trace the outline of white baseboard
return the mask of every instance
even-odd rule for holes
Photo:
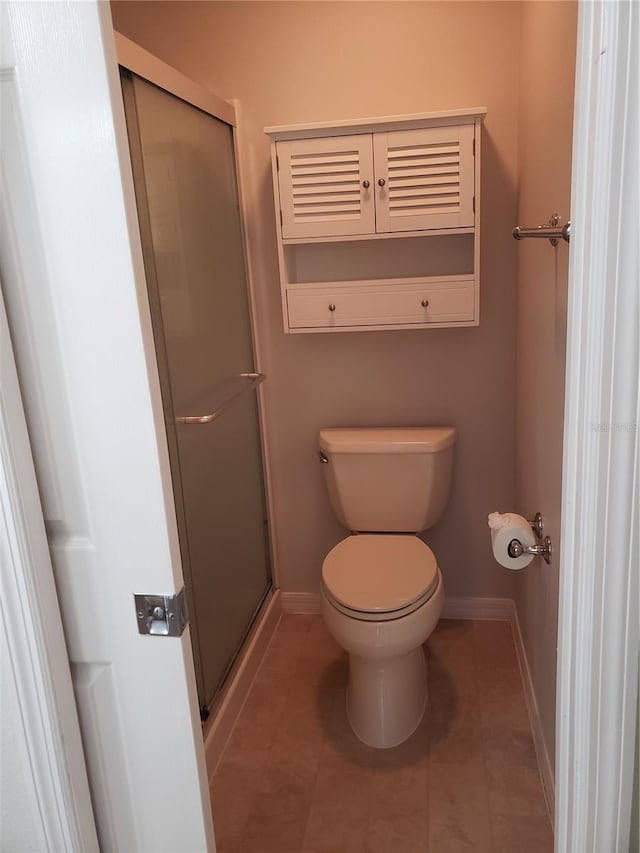
[[[449,597],[445,596],[445,601],[442,614],[442,618],[452,619],[506,621],[513,621],[514,613],[514,603],[512,599],[508,598],[464,597]]]
[[[320,614],[320,593],[296,592],[281,592],[281,604],[283,613],[300,614]]]
[[[545,741],[540,715],[530,671],[517,611],[514,602],[513,611],[512,626],[516,650],[521,673],[530,724],[532,731],[538,766],[548,811],[552,826],[554,826],[555,806],[555,782],[554,775]]]
[[[210,783],[226,746],[228,739],[241,711],[261,662],[277,627],[282,611],[280,591],[276,589],[267,603],[235,673],[222,701],[213,718],[205,727],[205,750],[208,778]]]

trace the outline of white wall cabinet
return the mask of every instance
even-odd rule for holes
[[[479,258],[480,128],[486,109],[474,109],[336,123],[274,127],[264,129],[271,138],[274,190],[279,222],[278,245],[285,331],[290,333],[477,325],[479,321]]]

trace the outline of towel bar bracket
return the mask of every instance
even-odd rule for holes
[[[560,218],[559,214],[555,213],[551,215],[547,224],[534,227],[525,227],[517,226],[512,230],[512,235],[517,241],[526,238],[541,238],[548,239],[552,246],[557,246],[560,239],[570,242],[571,230],[571,222],[569,221],[563,226],[560,225]]]

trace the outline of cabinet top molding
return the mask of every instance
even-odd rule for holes
[[[414,114],[388,116],[303,124],[272,126],[264,128],[264,132],[274,141],[294,139],[346,135],[351,134],[414,129],[432,126],[459,125],[483,120],[487,110],[485,106],[471,108]]]

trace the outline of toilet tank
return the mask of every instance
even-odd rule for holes
[[[322,465],[333,510],[341,523],[351,531],[414,533],[428,529],[438,521],[446,506],[450,492],[453,456],[456,432],[454,427],[418,427],[414,428],[364,428],[321,429],[319,440],[321,456],[328,461]]]

